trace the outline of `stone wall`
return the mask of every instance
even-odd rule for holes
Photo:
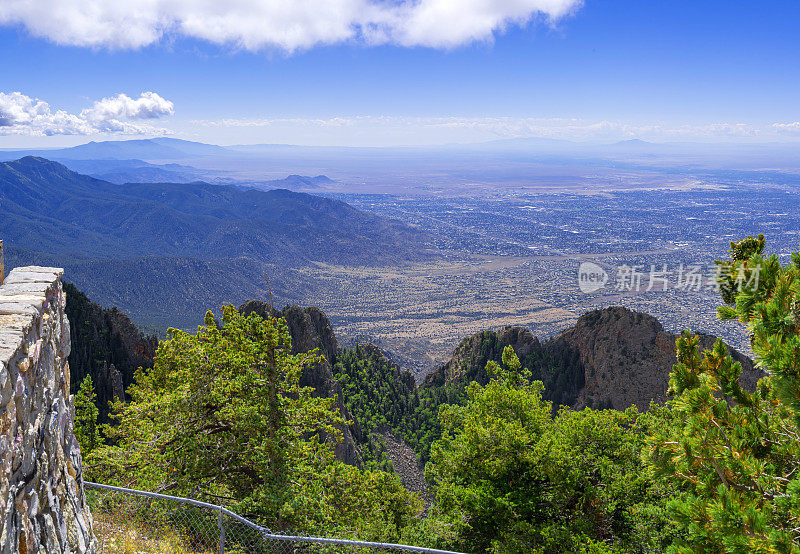
[[[54,553],[97,552],[97,544],[92,532],[92,520],[84,495],[79,446],[73,434],[74,407],[69,394],[70,376],[67,359],[70,349],[69,323],[64,312],[65,296],[61,283],[62,269],[42,267],[21,267],[13,270],[0,287],[0,553]]]

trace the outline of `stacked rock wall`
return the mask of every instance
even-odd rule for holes
[[[69,394],[70,378],[67,359],[70,349],[69,323],[64,312],[65,296],[61,283],[62,269],[22,266],[12,271],[0,287],[0,553],[54,553],[97,552],[96,540],[93,535],[91,517],[84,495],[79,446],[73,434],[74,408]]]

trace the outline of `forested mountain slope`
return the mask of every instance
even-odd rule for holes
[[[351,424],[341,429],[345,440],[335,448],[337,457],[349,464],[391,470],[383,439],[388,431],[406,441],[424,461],[429,457],[431,444],[442,434],[437,412],[442,404],[461,404],[466,400],[465,389],[470,382],[489,383],[486,366],[489,361],[501,363],[503,348],[511,345],[525,369],[544,384],[543,396],[555,406],[590,407],[624,409],[634,404],[645,411],[652,401],[666,401],[667,381],[676,357],[675,335],[668,333],[654,317],[617,306],[583,314],[575,326],[542,343],[527,330],[517,327],[478,333],[463,340],[447,363],[430,373],[419,388],[411,374],[390,360],[377,346],[362,343],[351,349],[340,348],[329,320],[319,308],[290,306],[278,311],[261,301],[248,301],[239,308],[242,313],[286,319],[295,354],[317,349],[326,359],[321,363],[304,368],[300,385],[314,388],[317,395],[336,398],[337,408]],[[91,373],[103,403],[109,400],[116,385],[107,381],[115,376],[107,369],[114,363],[127,387],[136,364],[150,366],[156,342],[142,336],[119,310],[103,310],[71,286],[69,310],[75,341],[73,353],[76,378]],[[762,374],[749,358],[729,348],[734,359],[742,364],[742,384],[751,390]],[[710,348],[716,338],[700,334],[701,348]]]
[[[542,381],[544,387],[543,398],[552,402],[555,409],[561,406],[626,409],[634,404],[645,411],[652,401],[665,402],[669,376],[676,359],[676,336],[665,331],[660,323],[652,316],[620,307],[612,307],[590,312],[581,316],[575,326],[542,343],[525,328],[507,327],[499,331],[485,331],[464,339],[456,349],[451,359],[428,375],[422,385],[412,391],[406,416],[390,428],[403,437],[425,460],[430,452],[430,445],[442,434],[437,416],[441,404],[461,404],[466,400],[465,387],[474,380],[485,386],[490,380],[485,368],[489,361],[501,363],[503,348],[511,346],[521,361],[523,370],[530,370],[533,379]],[[350,380],[357,379],[348,386],[356,390],[385,388],[378,379],[394,379],[391,372],[361,369],[347,372]],[[743,367],[741,382],[751,391],[762,374],[749,358],[730,348],[729,352]],[[347,400],[353,413],[369,412],[369,401],[362,407],[353,406],[354,401],[351,396]],[[710,348],[716,339],[709,335],[700,335],[700,348]]]
[[[83,380],[87,375],[91,376],[97,395],[97,403],[101,423],[108,423],[109,402],[117,398],[124,399],[124,391],[133,380],[134,372],[140,367],[152,367],[158,342],[155,336],[148,337],[142,334],[124,313],[115,308],[107,309],[92,301],[72,284],[64,282],[64,288],[67,299],[65,311],[70,323],[71,349],[69,358],[71,382],[70,387],[72,395],[77,392]]]
[[[206,309],[266,296],[265,274],[270,277],[276,297],[284,304],[296,297],[309,280],[296,270],[320,262],[352,266],[397,265],[428,258],[426,233],[401,223],[364,212],[336,200],[283,190],[260,191],[198,183],[135,184],[117,185],[73,172],[64,166],[42,158],[28,157],[0,164],[0,234],[5,244],[7,269],[30,264],[64,267],[70,280],[103,306],[117,306],[145,329],[163,332],[168,326],[191,329],[200,322]]]
[[[412,260],[423,255],[418,245],[423,233],[400,223],[359,211],[340,201],[279,189],[268,191],[246,190],[203,183],[177,184],[138,184],[116,185],[70,171],[60,164],[40,158],[28,157],[12,162],[0,163],[0,233],[8,243],[16,248],[88,258],[124,258],[144,256],[177,256],[207,259],[249,256],[264,262],[313,260],[340,263],[373,265],[401,260]]]

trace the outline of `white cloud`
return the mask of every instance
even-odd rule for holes
[[[486,139],[497,138],[518,138],[531,137],[581,141],[617,140],[631,138],[643,138],[651,140],[723,139],[757,137],[770,134],[771,129],[744,123],[719,123],[688,125],[678,125],[663,123],[635,124],[610,120],[592,121],[578,118],[492,117],[421,117],[361,116],[318,118],[286,118],[228,119],[192,122],[201,126],[227,128],[268,127],[279,128],[299,127],[320,129],[346,127],[352,129],[381,128],[388,132],[414,130],[418,136],[432,135],[439,136],[447,130],[455,141],[459,133],[467,133],[469,138],[482,137]]]
[[[773,123],[772,128],[777,132],[781,134],[796,134],[800,133],[800,122],[793,122],[789,123]]]
[[[173,114],[173,104],[153,92],[144,92],[137,100],[121,94],[98,101],[91,107],[75,115],[63,110],[53,111],[48,103],[25,95],[19,92],[4,93],[0,92],[0,134],[41,136],[64,135],[88,135],[102,133],[127,134],[165,134],[169,131],[144,124],[134,123],[133,120],[150,119]]]
[[[157,43],[164,37],[184,36],[250,50],[279,49],[289,52],[326,44],[355,41],[365,44],[397,44],[405,46],[452,47],[476,41],[492,40],[494,34],[514,25],[524,26],[537,17],[552,23],[580,7],[583,0],[227,0],[140,0],[136,1],[102,0],[3,0],[0,4],[0,24],[23,25],[31,34],[64,45],[134,49]]]
[[[174,104],[153,92],[144,92],[138,99],[134,99],[124,94],[119,94],[95,102],[92,108],[81,111],[81,116],[87,119],[95,121],[101,121],[113,119],[153,119],[174,114]]]
[[[407,46],[453,47],[466,43],[491,39],[496,31],[502,32],[511,25],[524,26],[537,16],[544,17],[552,21],[561,18],[579,7],[583,3],[578,1],[552,0],[425,0],[415,3],[405,3],[386,15],[391,18],[388,27],[389,40]]]

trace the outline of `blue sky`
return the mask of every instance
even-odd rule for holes
[[[655,141],[796,140],[800,137],[800,40],[796,37],[800,2],[660,2],[616,0],[466,0],[456,14],[380,13],[364,25],[357,12],[374,0],[331,0],[331,13],[279,14],[293,25],[291,34],[257,24],[242,31],[248,20],[231,16],[227,29],[215,29],[216,14],[180,12],[168,23],[136,22],[133,31],[113,18],[122,16],[110,10],[99,24],[61,13],[50,23],[46,14],[53,0],[8,0],[0,10],[0,54],[3,60],[0,96],[0,147],[77,144],[86,141],[162,134],[217,143],[380,144],[429,144],[527,136],[606,141],[637,137]],[[275,0],[239,0],[240,14],[273,18]],[[49,111],[35,118],[28,115],[36,101],[47,103]],[[113,0],[74,0],[99,6]],[[334,32],[341,13],[344,22],[339,36]],[[452,4],[454,0],[424,0],[430,4]],[[376,37],[369,28],[377,20],[381,29]],[[109,24],[107,35],[95,30]],[[51,121],[62,110],[61,121]]]

